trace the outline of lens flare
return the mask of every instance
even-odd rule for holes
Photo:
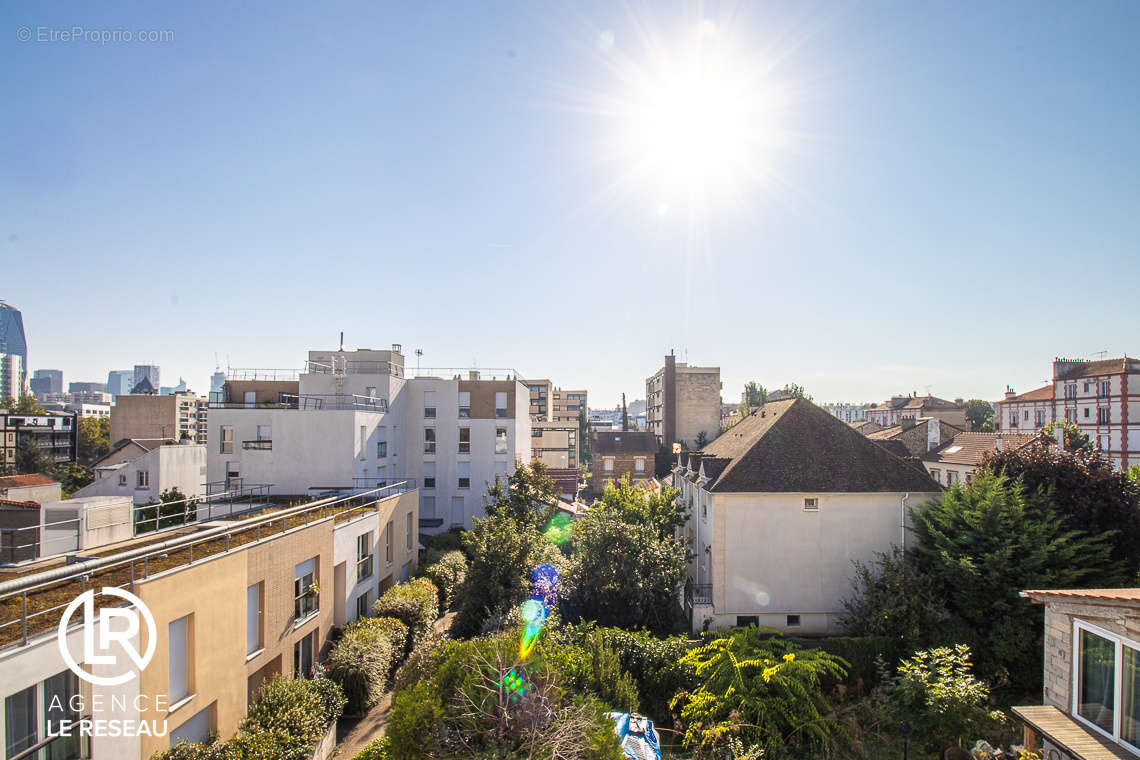
[[[529,624],[540,624],[546,617],[546,611],[545,606],[541,601],[532,598],[527,600],[523,603],[521,611],[523,619]]]
[[[569,517],[562,514],[558,514],[553,517],[548,524],[544,532],[545,539],[558,546],[562,546],[569,541],[572,535],[572,523]]]
[[[549,564],[541,564],[532,571],[532,594],[521,606],[520,613],[526,623],[520,645],[520,658],[525,661],[532,651],[557,598],[557,586],[561,577],[556,568]]]

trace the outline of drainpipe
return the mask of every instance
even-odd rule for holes
[[[904,553],[906,549],[906,503],[911,493],[907,492],[902,498],[900,506],[900,521],[901,543],[901,547]]]

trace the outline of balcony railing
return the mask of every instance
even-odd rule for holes
[[[259,439],[257,440],[246,440],[242,442],[242,448],[245,450],[272,450],[272,439]]]
[[[348,394],[308,394],[304,395],[281,393],[276,401],[262,401],[250,402],[235,400],[211,402],[211,409],[282,409],[305,410],[354,410],[388,412],[388,403],[386,398]]]

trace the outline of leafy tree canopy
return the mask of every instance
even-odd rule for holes
[[[760,385],[755,381],[750,381],[745,385],[744,392],[744,402],[747,407],[761,406],[767,402],[768,391],[764,386]]]
[[[90,462],[106,454],[110,449],[109,432],[109,417],[82,417],[77,420],[77,457],[86,462]]]
[[[22,394],[18,400],[10,396],[5,397],[0,403],[0,408],[7,408],[10,412],[21,414],[41,415],[46,413],[46,411],[39,402],[35,395],[31,394]]]
[[[979,432],[982,430],[982,426],[988,421],[992,422],[994,415],[994,407],[987,401],[979,399],[971,399],[966,402],[966,409],[965,416],[968,423],[970,431]]]
[[[1043,434],[1051,437],[1055,436],[1055,431],[1059,428],[1064,431],[1064,448],[1069,451],[1084,451],[1091,452],[1094,448],[1090,437],[1081,431],[1078,425],[1071,420],[1061,419],[1046,424],[1042,429]]]
[[[508,517],[521,523],[531,524],[540,530],[544,529],[557,511],[556,485],[549,476],[547,467],[538,460],[528,464],[519,464],[514,473],[506,478],[497,477],[494,483],[488,485],[485,501],[485,512],[488,517]]]

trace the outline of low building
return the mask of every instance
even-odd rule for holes
[[[634,484],[654,479],[655,455],[659,448],[656,436],[647,431],[599,431],[591,434],[592,469],[590,483],[590,489],[594,496],[600,496],[607,483],[619,481],[627,475]]]
[[[579,425],[577,419],[567,422],[531,422],[531,445],[533,459],[541,462],[549,468],[560,469],[578,469],[578,445]]]
[[[1004,398],[995,404],[994,424],[996,430],[1008,433],[1035,433],[1047,424],[1057,420],[1053,386],[1048,385],[1025,393],[1017,394],[1008,385]]]
[[[838,419],[844,422],[857,422],[865,419],[865,414],[868,404],[857,404],[842,402],[840,403],[829,403],[822,405],[826,410]]]
[[[178,443],[170,439],[157,441],[128,439],[116,443],[107,454],[91,464],[96,478],[93,482],[75,492],[74,497],[91,496],[129,496],[136,505],[156,503],[164,491],[176,489],[188,498],[200,498],[206,494],[206,444]]]
[[[1140,700],[1136,699],[1140,672],[1140,588],[1049,590],[1022,590],[1021,596],[1044,606],[1044,686],[1042,704],[1011,708],[1023,726],[1025,747],[1045,758],[1060,760],[1116,760],[1140,755]]]
[[[0,500],[0,563],[11,564],[89,551],[133,538],[132,502],[127,497],[95,496],[45,502]]]
[[[867,420],[862,420],[860,421],[848,423],[851,428],[864,435],[867,435],[884,429],[883,426],[875,422]]]
[[[886,447],[898,456],[905,458],[918,458],[938,447],[947,439],[965,430],[944,422],[936,417],[915,419],[909,418],[902,419],[899,425],[866,434],[868,439]]]
[[[123,573],[124,554],[117,553],[44,572],[31,573],[0,583],[0,696],[10,707],[5,712],[6,756],[145,760],[181,740],[202,741],[214,734],[226,739],[235,733],[261,683],[273,675],[310,677],[326,652],[334,628],[367,613],[380,593],[414,572],[417,560],[417,496],[414,490],[394,486],[369,495],[275,509],[251,518],[215,521],[179,535],[156,537],[153,547],[135,542],[131,575]],[[87,587],[117,586],[134,593],[150,612],[157,634],[152,661],[123,685],[80,684],[63,658],[57,638],[64,600],[76,597]],[[52,694],[69,704],[72,694],[83,704],[83,718],[166,722],[167,732],[157,735],[113,735],[107,732],[87,738],[48,735],[44,730]],[[85,628],[76,616],[64,630],[65,640],[77,662],[98,676],[112,666],[90,663],[83,643]],[[99,625],[110,618],[101,602]]]
[[[935,417],[962,429],[967,427],[965,414],[967,409],[965,404],[938,398],[930,395],[920,396],[914,394],[909,396],[895,396],[880,405],[869,406],[864,411],[865,419],[876,423],[885,428],[897,425],[904,419],[916,419],[924,417]]]
[[[62,496],[60,483],[42,474],[25,474],[0,477],[0,498],[23,502],[30,501],[41,503],[60,500]]]
[[[987,453],[999,451],[1015,451],[1042,440],[1033,434],[1014,434],[967,432],[961,432],[921,457],[922,465],[936,482],[946,486],[961,482],[969,483],[974,473],[982,464],[984,458]]]
[[[806,634],[837,633],[844,599],[850,595],[855,560],[870,563],[876,554],[906,544],[910,507],[940,497],[941,489],[924,472],[874,443],[808,400],[795,399],[765,404],[700,451],[683,455],[671,478],[690,514],[683,536],[689,549],[685,603],[692,630],[753,624]]]

